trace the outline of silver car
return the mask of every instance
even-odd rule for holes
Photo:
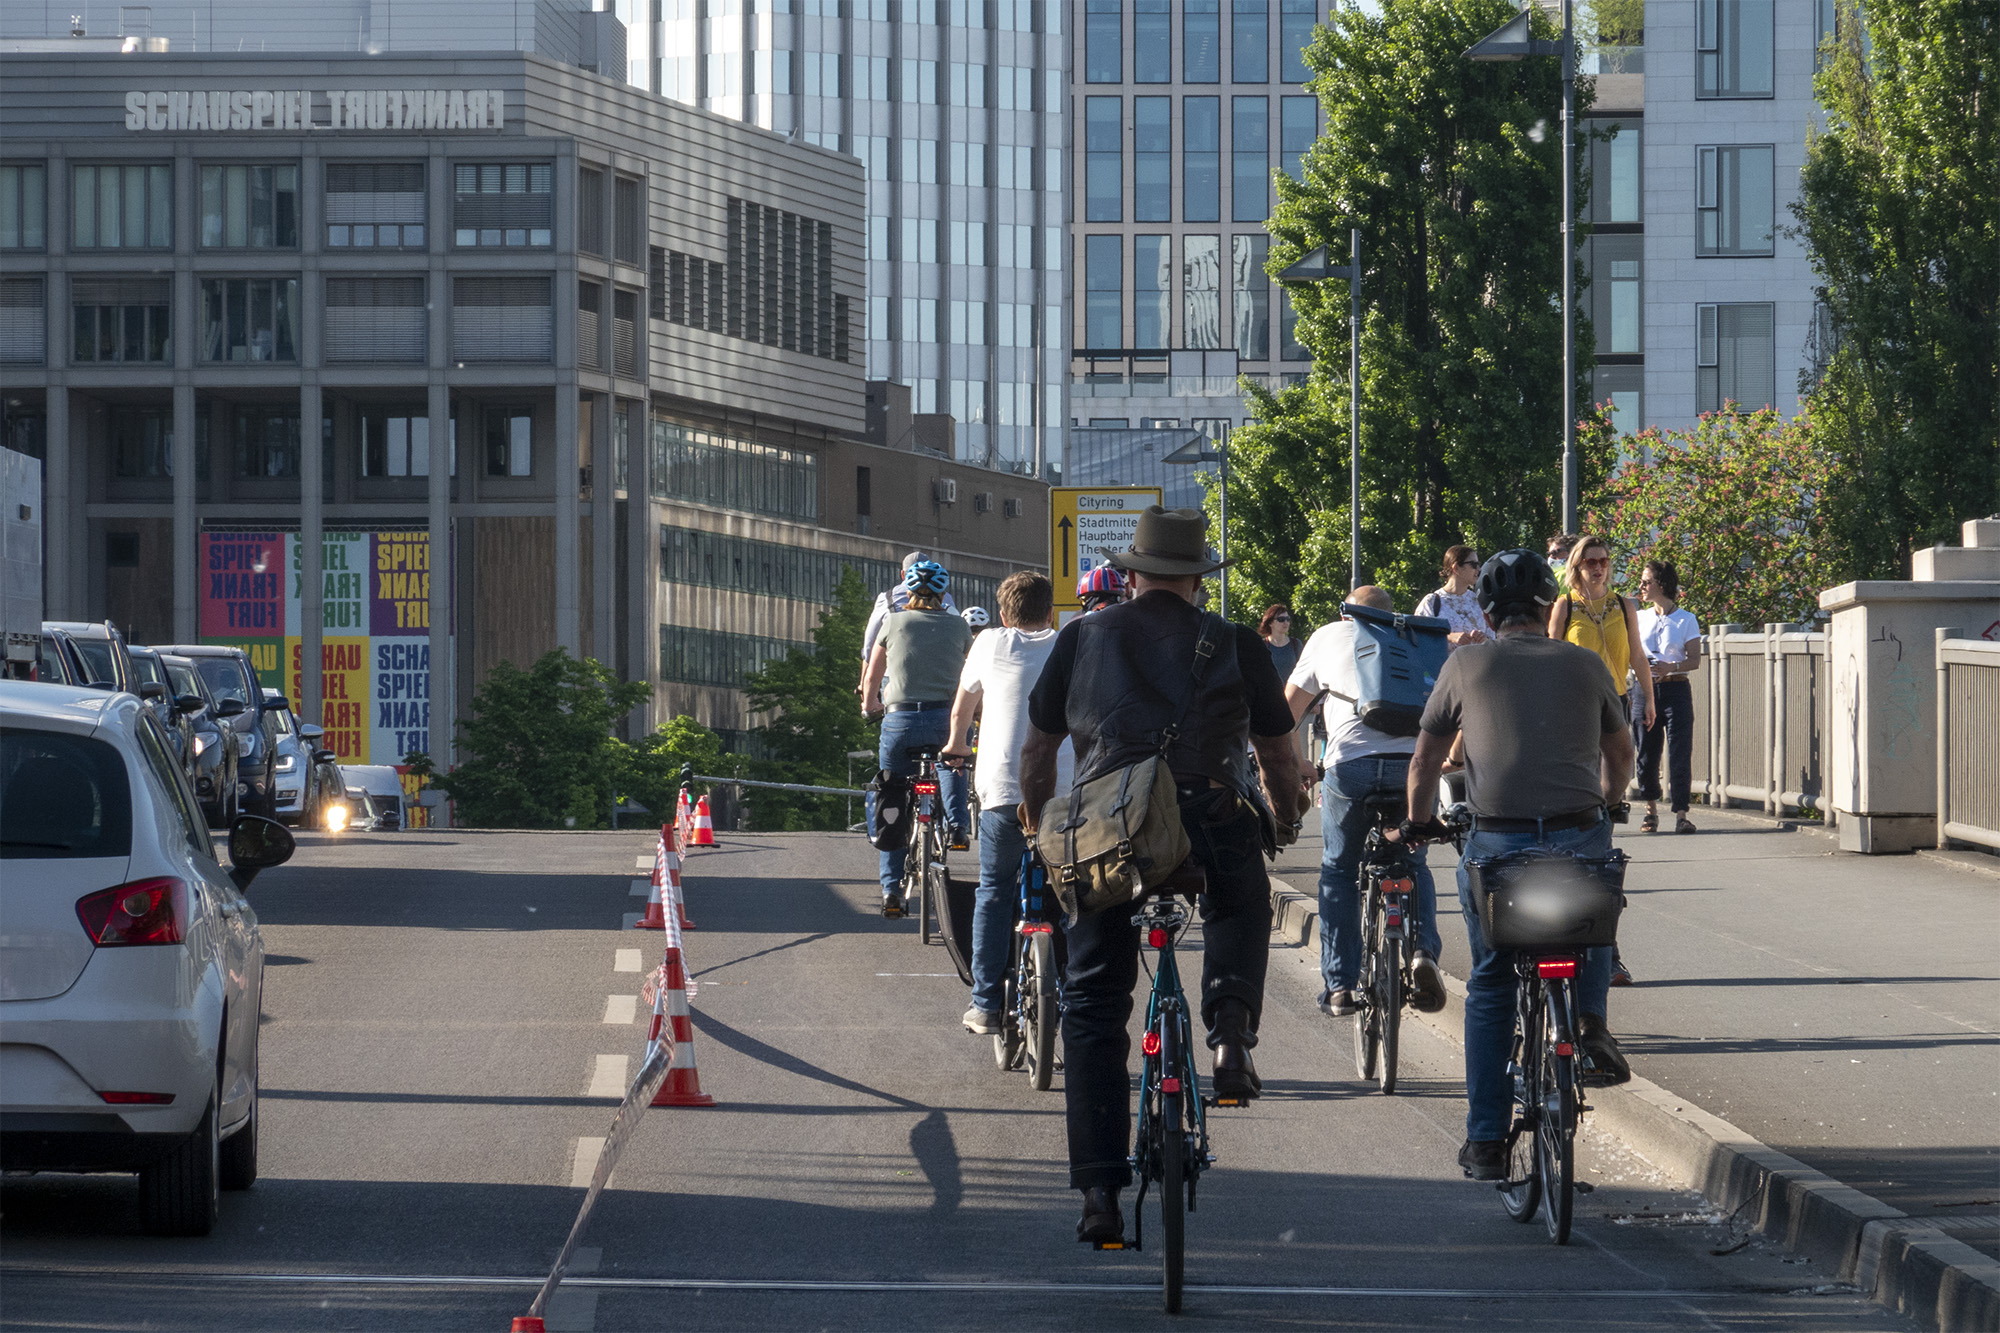
[[[138,1173],[142,1220],[156,1234],[205,1235],[215,1223],[219,1189],[247,1189],[257,1176],[257,1050],[264,949],[256,918],[243,892],[257,871],[290,858],[292,835],[274,821],[246,816],[230,831],[230,870],[224,870],[192,790],[149,709],[131,694],[58,685],[0,682],[0,1050],[0,1165],[10,1170]]]

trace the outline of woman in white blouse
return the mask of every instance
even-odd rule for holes
[[[1440,571],[1443,585],[1420,600],[1415,610],[1415,615],[1448,620],[1450,627],[1446,639],[1453,648],[1495,637],[1487,617],[1478,604],[1475,590],[1480,564],[1477,554],[1471,546],[1453,545],[1445,552]]]

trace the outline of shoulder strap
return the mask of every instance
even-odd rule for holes
[[[1180,728],[1192,705],[1217,647],[1218,627],[1226,625],[1216,613],[1204,611],[1202,615],[1202,628],[1195,650],[1187,692],[1173,722],[1160,732],[1159,753],[1164,757],[1180,733]]]

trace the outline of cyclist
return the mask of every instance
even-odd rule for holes
[[[989,614],[984,607],[973,606],[960,613],[961,617],[965,622],[975,638],[991,624]]]
[[[1076,595],[1085,616],[1125,600],[1127,589],[1126,581],[1118,569],[1107,563],[1101,563],[1083,573],[1076,588]]]
[[[1595,652],[1548,637],[1549,612],[1560,595],[1547,561],[1530,550],[1513,549],[1489,558],[1478,577],[1478,598],[1499,636],[1495,641],[1464,645],[1448,657],[1425,710],[1407,785],[1410,810],[1427,815],[1423,822],[1404,822],[1402,838],[1436,837],[1442,830],[1430,819],[1443,763],[1456,735],[1463,731],[1473,829],[1459,864],[1458,886],[1471,952],[1465,1026],[1468,1137],[1457,1158],[1469,1179],[1504,1180],[1511,1107],[1508,1065],[1513,1032],[1516,981],[1512,956],[1487,948],[1467,883],[1466,862],[1531,847],[1600,858],[1611,851],[1611,822],[1606,808],[1619,800],[1631,773],[1633,745],[1619,693]],[[1624,1082],[1631,1072],[1606,1024],[1611,949],[1590,949],[1578,980],[1579,1043],[1603,1082]]]
[[[904,610],[886,618],[879,641],[875,644],[863,679],[863,715],[883,714],[879,754],[880,768],[903,777],[916,773],[912,749],[945,746],[950,740],[950,708],[972,633],[963,620],[942,606],[949,579],[947,571],[935,561],[920,559],[906,572],[904,586],[909,593]],[[966,848],[970,820],[962,775],[941,768],[938,785],[954,850]],[[908,847],[881,851],[879,872],[886,916],[901,916],[904,907],[900,890]]]
[[[952,742],[945,756],[962,761],[976,753],[967,738],[976,717],[981,732],[973,778],[981,808],[979,819],[980,874],[974,909],[972,949],[973,994],[962,1024],[975,1035],[998,1032],[1014,922],[1020,899],[1019,877],[1026,844],[1019,815],[1021,749],[1028,727],[1027,698],[1055,645],[1056,633],[1051,627],[1054,587],[1042,574],[1024,571],[1009,575],[999,586],[997,599],[1003,628],[976,635],[961,673],[951,719]],[[1057,782],[1066,785],[1069,773],[1062,771]]]
[[[1197,686],[1193,673],[1194,653],[1208,619],[1196,607],[1203,576],[1222,567],[1207,550],[1205,516],[1193,509],[1167,510],[1155,505],[1141,514],[1129,549],[1111,558],[1130,581],[1134,599],[1064,625],[1031,697],[1021,779],[1027,829],[1056,791],[1057,750],[1066,734],[1079,748],[1076,777],[1080,782],[1156,754],[1163,732],[1186,710],[1165,756],[1177,780],[1180,814],[1207,882],[1202,905],[1205,958],[1199,1005],[1213,1054],[1216,1096],[1249,1099],[1262,1088],[1251,1058],[1263,995],[1271,911],[1263,852],[1270,843],[1261,822],[1275,818],[1283,837],[1299,814],[1302,798],[1292,720],[1269,650],[1249,626],[1227,626]],[[1081,917],[1069,927],[1063,1027],[1070,1180],[1084,1195],[1079,1241],[1114,1242],[1124,1235],[1118,1193],[1130,1180],[1131,1095],[1128,1025],[1138,973],[1138,940],[1130,909],[1117,907]],[[1248,763],[1254,745],[1264,796]]]
[[[926,558],[921,551],[911,551],[904,556],[901,563],[902,576],[894,587],[877,596],[865,629],[861,658],[864,678],[875,644],[888,617],[905,609],[910,591],[903,580],[914,565]],[[951,596],[948,591],[942,598],[943,610],[957,612]],[[863,692],[864,684],[858,681],[856,689],[857,695]]]
[[[1364,725],[1349,699],[1359,695],[1355,674],[1355,625],[1340,619],[1313,632],[1285,689],[1294,719],[1301,718],[1333,690],[1345,697],[1325,703],[1329,737],[1322,803],[1323,850],[1319,880],[1323,990],[1319,1001],[1322,1011],[1335,1018],[1350,1016],[1362,1007],[1353,992],[1361,954],[1359,868],[1370,821],[1368,800],[1405,793],[1414,738],[1393,736]],[[1442,945],[1435,923],[1435,887],[1429,868],[1419,853],[1414,859],[1418,923],[1411,1002],[1421,1012],[1436,1012],[1444,1007],[1445,992],[1437,961]],[[1383,610],[1394,609],[1388,592],[1369,584],[1354,590],[1346,601]]]

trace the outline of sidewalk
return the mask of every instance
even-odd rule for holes
[[[1616,840],[1633,859],[1620,946],[1637,984],[1612,993],[1611,1022],[1638,1076],[1762,1143],[1995,1259],[2000,1251],[2000,879],[1926,858],[1843,855],[1822,835],[1696,807],[1697,835],[1638,834],[1634,822]],[[1462,979],[1467,961],[1449,845],[1429,851],[1439,889],[1445,972]],[[1281,857],[1272,873],[1316,901],[1319,847],[1316,811],[1307,837]],[[1459,1010],[1442,1015],[1455,1036]]]

